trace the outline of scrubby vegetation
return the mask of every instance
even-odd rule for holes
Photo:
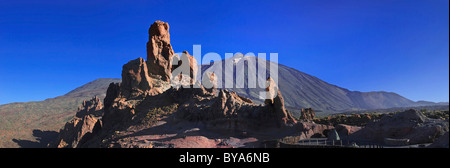
[[[147,112],[141,121],[142,124],[149,125],[155,125],[157,121],[158,121],[163,117],[171,114],[177,110],[178,108],[178,104],[174,104],[169,106],[157,107],[152,109]]]
[[[447,111],[433,111],[421,110],[422,113],[426,116],[430,118],[437,119],[442,119],[444,120],[449,119],[449,113],[448,109]]]
[[[375,120],[381,119],[383,116],[388,115],[392,115],[398,112],[392,112],[390,113],[374,113],[352,114],[348,114],[350,115],[342,114],[330,116],[318,117],[313,120],[316,123],[330,125],[337,126],[335,125],[342,124],[358,126],[364,126],[369,122]],[[428,111],[424,109],[420,110],[425,116],[431,118],[436,119],[440,119],[444,120],[449,119],[449,112],[448,110],[444,111]]]

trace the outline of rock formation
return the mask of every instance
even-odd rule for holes
[[[149,73],[159,77],[164,81],[169,81],[171,77],[172,65],[172,56],[175,54],[170,43],[169,24],[161,21],[157,21],[152,24],[148,31],[149,35],[149,40],[147,43],[147,65],[149,68]]]
[[[180,74],[176,76],[172,76],[171,81],[172,83],[176,82],[176,84],[185,85],[191,85],[195,84],[196,80],[196,76],[198,71],[197,63],[196,59],[192,56],[186,51],[183,51],[183,52],[180,58],[176,57],[174,57],[173,62],[176,62],[176,66],[175,63],[172,67],[174,68],[172,72],[172,74]]]
[[[214,74],[216,73],[210,72],[206,72],[203,76],[202,80],[202,84],[204,85],[206,90],[212,93],[216,93],[217,92],[218,82],[217,75]]]
[[[122,83],[110,83],[104,102],[103,114],[101,119],[90,111],[98,111],[99,99],[82,104],[87,107],[79,108],[84,114],[77,115],[71,122],[67,123],[65,129],[61,131],[57,147],[126,147],[185,146],[176,143],[185,143],[189,139],[201,139],[214,145],[224,147],[241,146],[245,143],[258,141],[255,137],[250,137],[257,135],[263,138],[280,138],[294,134],[306,138],[317,136],[324,136],[326,130],[332,129],[334,127],[307,122],[297,122],[289,111],[285,108],[283,96],[275,83],[271,78],[267,79],[266,91],[269,94],[264,104],[256,104],[251,100],[228,90],[217,90],[217,79],[214,73],[207,74],[207,78],[212,87],[205,88],[202,84],[194,80],[197,73],[196,59],[185,51],[177,65],[171,66],[173,51],[170,42],[169,27],[167,23],[156,21],[149,29],[149,41],[147,45],[147,61],[141,58],[133,60],[123,66],[122,77]],[[187,84],[195,87],[170,87],[172,71],[180,66],[187,66],[189,74]],[[240,146],[235,138],[228,137],[229,141],[221,139],[209,139],[209,134],[239,136],[246,135]],[[96,110],[90,110],[93,103]],[[171,137],[171,133],[176,134]]]
[[[297,121],[293,118],[292,114],[285,109],[284,100],[278,87],[273,80],[269,77],[267,80],[267,85],[266,89],[267,95],[266,99],[264,103],[269,106],[273,108],[272,109],[277,116],[276,118],[279,119],[280,124],[283,125],[289,124],[289,125],[297,123],[295,122]]]
[[[139,96],[139,95],[156,94],[160,92],[160,91],[154,89],[152,90],[153,87],[152,80],[148,75],[148,71],[147,66],[144,59],[143,58],[139,58],[128,62],[128,63],[123,66],[122,75],[122,79],[121,90],[123,94],[124,97],[129,98],[135,98]]]
[[[82,143],[91,137],[93,133],[95,133],[101,129],[102,124],[100,120],[102,114],[102,110],[103,106],[99,98],[95,97],[90,100],[83,102],[82,106],[80,106],[74,118],[64,125],[64,129],[60,130],[57,140],[55,144],[49,144],[53,147],[64,148],[73,148],[77,147],[80,142]]]

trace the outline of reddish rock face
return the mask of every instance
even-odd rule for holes
[[[153,87],[151,82],[151,78],[148,75],[148,71],[147,66],[144,59],[143,58],[139,58],[128,62],[128,63],[123,66],[122,75],[122,83],[121,87],[124,95],[125,97],[132,98],[136,97],[149,90]]]
[[[99,98],[95,96],[89,101],[84,100],[81,106],[78,107],[78,110],[76,114],[76,117],[82,118],[82,117],[87,115],[92,114],[96,116],[101,116],[101,114],[99,113],[103,107],[102,103]]]
[[[153,23],[149,29],[149,40],[147,43],[147,64],[150,77],[152,75],[160,76],[163,81],[170,81],[172,68],[172,56],[175,54],[170,43],[169,24],[161,21],[157,21]]]
[[[180,87],[165,87],[172,80],[170,77],[173,71],[172,60],[173,51],[170,42],[169,27],[167,23],[157,21],[149,29],[149,41],[147,45],[147,62],[142,58],[132,60],[123,66],[122,77],[122,83],[111,83],[107,91],[104,101],[105,106],[102,110],[100,101],[96,99],[84,103],[79,114],[71,121],[67,123],[65,129],[60,132],[57,147],[126,147],[139,146],[140,142],[133,140],[133,132],[140,131],[149,137],[168,133],[160,128],[167,128],[170,132],[174,131],[174,135],[191,135],[182,130],[185,125],[198,126],[202,136],[210,134],[239,135],[252,136],[252,133],[263,138],[277,138],[294,134],[304,138],[309,138],[319,135],[323,136],[325,130],[330,130],[334,127],[307,122],[297,122],[285,107],[284,100],[278,87],[272,79],[268,78],[266,88],[268,95],[264,105],[255,104],[249,99],[227,90],[221,90],[216,95],[217,78],[215,73],[206,74],[212,87],[208,90],[198,83],[199,87],[188,88]],[[212,147],[223,146],[230,146],[218,139],[211,141],[207,138],[197,138],[193,136],[176,139],[166,143],[173,143],[175,147],[184,147],[181,143],[210,142]],[[186,66],[191,74],[188,83],[193,84],[198,70],[195,58],[184,51],[182,57],[190,63],[180,62],[179,66]],[[91,112],[101,108],[101,120]]]

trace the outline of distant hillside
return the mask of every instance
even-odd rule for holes
[[[348,111],[340,113],[338,114],[354,114],[371,113],[384,113],[399,112],[407,110],[412,109],[419,111],[423,110],[430,111],[449,111],[450,107],[448,104],[446,105],[442,105],[424,106],[406,107],[396,107],[384,109],[380,109],[364,110]]]
[[[62,96],[54,98],[47,99],[43,101],[37,101],[21,103],[15,103],[0,105],[0,147],[19,147],[19,144],[31,147],[42,147],[45,142],[39,144],[37,139],[39,135],[35,134],[45,133],[50,134],[54,131],[58,131],[65,123],[73,117],[78,107],[84,99],[89,99],[94,96],[98,96],[101,100],[105,97],[107,88],[111,82],[120,82],[120,79],[97,79],[74,90]]]

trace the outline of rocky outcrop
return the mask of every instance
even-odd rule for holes
[[[313,109],[311,108],[302,108],[301,110],[301,114],[300,119],[307,121],[312,121],[314,119],[315,115],[315,113]]]
[[[139,58],[128,62],[128,63],[123,66],[122,75],[121,91],[123,96],[124,97],[130,99],[136,98],[142,95],[144,96],[147,95],[154,95],[160,93],[160,91],[156,89],[153,89],[152,79],[148,76],[148,71],[146,63],[144,59],[143,58]]]
[[[170,81],[171,77],[172,65],[172,56],[175,54],[170,43],[169,24],[161,21],[155,21],[151,26],[148,31],[149,35],[149,40],[147,43],[147,64],[149,73],[156,76],[160,78],[164,81]]]
[[[81,118],[87,115],[101,116],[102,115],[102,111],[103,105],[100,100],[97,96],[94,96],[91,100],[87,101],[85,99],[80,107],[79,105],[76,115],[76,117]]]
[[[101,121],[99,119],[101,118],[103,106],[99,98],[95,97],[90,100],[83,102],[82,106],[80,106],[74,118],[64,125],[64,129],[60,130],[60,132],[55,143],[50,145],[51,147],[64,148],[74,148],[78,147],[78,144],[82,143],[91,137],[95,133],[96,133],[101,129],[102,125]]]
[[[151,26],[149,31],[150,37],[147,46],[147,63],[142,57],[131,61],[123,66],[122,77],[122,83],[110,83],[104,102],[103,115],[101,119],[97,116],[86,112],[87,115],[81,115],[67,124],[65,130],[61,131],[61,139],[58,147],[122,147],[141,146],[138,138],[132,136],[144,135],[154,136],[149,134],[156,133],[165,137],[173,136],[171,143],[181,140],[175,135],[167,135],[171,132],[181,135],[196,135],[205,136],[211,134],[242,136],[248,137],[254,133],[259,134],[264,134],[264,138],[271,137],[278,138],[295,134],[304,139],[317,136],[322,137],[326,135],[326,131],[334,127],[308,122],[297,122],[285,107],[283,96],[275,82],[271,78],[267,79],[266,90],[268,94],[264,104],[255,104],[252,100],[227,90],[217,90],[217,78],[214,73],[209,73],[206,77],[211,85],[208,89],[194,80],[198,70],[195,58],[184,51],[180,62],[172,67],[172,58],[173,52],[170,42],[169,28],[167,23],[157,21]],[[171,72],[181,66],[185,66],[189,73],[188,80],[181,83],[191,87],[168,87],[170,82],[175,79],[171,77]],[[189,129],[194,131],[183,131],[186,125],[195,125],[198,129]],[[80,109],[89,111],[92,105],[86,102],[85,107]],[[145,140],[145,146],[149,146],[150,142]],[[205,131],[201,134],[190,133]],[[182,141],[190,139],[186,136]],[[165,128],[168,132],[160,129]],[[181,79],[186,79],[183,75]],[[222,140],[213,140],[219,142]]]
[[[405,111],[397,113],[393,115],[387,115],[377,121],[368,122],[367,126],[356,132],[350,135],[349,138],[353,140],[360,140],[377,142],[384,143],[386,138],[395,139],[409,139],[409,144],[431,143],[435,141],[444,134],[449,131],[449,122],[439,119],[432,119],[428,118],[421,113],[413,109]]]
[[[289,112],[285,109],[284,100],[278,87],[275,83],[272,78],[268,77],[266,84],[266,88],[267,96],[265,101],[264,102],[266,106],[272,107],[272,109],[277,116],[276,119],[278,119],[280,123],[280,125],[291,125],[296,123],[296,121],[292,115],[293,114]]]
[[[172,84],[179,85],[191,85],[195,84],[198,70],[197,63],[196,59],[192,56],[186,51],[183,51],[183,52],[180,58],[176,57],[174,57],[173,62],[176,62],[176,66],[175,64],[171,67],[175,68],[172,71],[172,75],[176,75],[177,76],[172,76],[171,80]]]

